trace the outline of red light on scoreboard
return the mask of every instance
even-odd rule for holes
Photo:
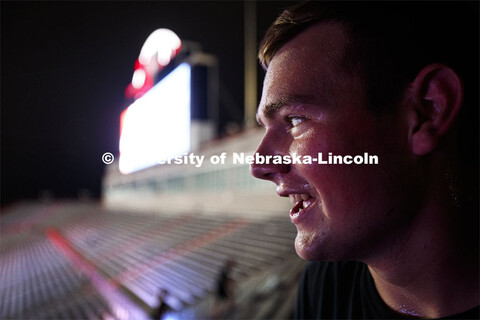
[[[146,40],[135,63],[135,68],[131,83],[128,86],[125,91],[125,96],[128,98],[133,98],[138,99],[149,90],[153,87],[155,74],[161,71],[181,50],[181,40],[174,32],[168,29],[157,29]]]

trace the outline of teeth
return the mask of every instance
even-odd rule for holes
[[[301,194],[301,199],[304,200],[308,200],[311,196],[308,194]]]
[[[290,201],[294,206],[292,209],[293,212],[297,212],[302,209],[304,209],[306,205],[305,201],[306,201],[312,198],[310,194],[290,194],[289,197]]]
[[[298,202],[303,200],[307,200],[311,198],[311,195],[309,194],[290,194],[289,197],[292,204],[296,204]]]
[[[289,197],[291,204],[295,205],[297,202],[294,194],[290,194]]]
[[[298,212],[302,210],[302,202],[297,202],[294,207],[290,210],[290,214],[295,214],[300,213]]]
[[[301,200],[301,199],[300,195],[296,194],[290,194],[290,196],[289,197],[292,204],[295,204]]]

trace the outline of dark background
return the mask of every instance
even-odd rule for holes
[[[241,124],[243,120],[244,60],[244,3],[240,1],[228,1],[126,2],[122,1],[98,2],[16,2],[1,1],[1,206],[25,198],[36,198],[42,190],[49,190],[57,197],[76,197],[79,189],[89,189],[95,197],[99,197],[101,178],[104,168],[101,157],[106,151],[118,155],[119,115],[129,104],[123,93],[133,74],[134,63],[144,42],[150,33],[159,28],[170,28],[182,39],[201,43],[204,52],[215,54],[219,58],[221,91],[221,125],[231,122]],[[294,2],[257,1],[257,38],[259,42],[270,24],[279,13]],[[264,73],[259,69],[259,95]]]

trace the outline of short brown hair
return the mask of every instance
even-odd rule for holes
[[[449,66],[456,71],[463,80],[464,86],[464,105],[460,113],[458,142],[463,166],[472,170],[469,176],[477,180],[472,188],[478,190],[479,136],[478,128],[479,110],[478,90],[479,86],[479,3],[455,1],[402,2],[384,1],[365,2],[323,1],[310,1],[299,4],[284,11],[269,28],[260,46],[259,59],[265,71],[279,49],[297,35],[312,25],[326,21],[340,22],[345,28],[349,38],[345,52],[343,64],[347,72],[357,72],[364,80],[369,108],[377,112],[387,112],[396,106],[405,89],[422,68],[432,63],[442,63]]]
[[[276,53],[284,44],[312,25],[324,21],[336,21],[342,23],[349,33],[350,41],[345,54],[345,67],[352,71],[359,66],[364,70],[371,103],[379,107],[389,105],[393,97],[398,97],[399,93],[416,75],[422,67],[434,62],[445,63],[457,71],[463,79],[474,79],[479,73],[471,74],[472,64],[478,63],[478,3],[474,2],[381,2],[307,1],[285,10],[270,27],[260,45],[259,54],[260,61],[265,70]]]

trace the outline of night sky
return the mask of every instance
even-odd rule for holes
[[[226,98],[220,101],[222,123],[231,122],[241,123],[243,118],[243,49],[243,2],[235,1],[126,2],[122,1],[98,2],[16,2],[1,1],[1,206],[26,198],[36,198],[41,190],[51,190],[56,197],[75,197],[81,187],[89,190],[98,198],[104,165],[100,158],[105,151],[118,155],[119,115],[129,104],[124,95],[124,90],[131,80],[134,64],[144,42],[150,33],[159,28],[170,28],[182,39],[201,43],[204,52],[215,54],[219,58],[221,90]],[[259,42],[269,24],[291,2],[257,2],[257,31]],[[223,106],[227,102],[237,111],[233,113]],[[259,70],[260,81],[263,73]]]

